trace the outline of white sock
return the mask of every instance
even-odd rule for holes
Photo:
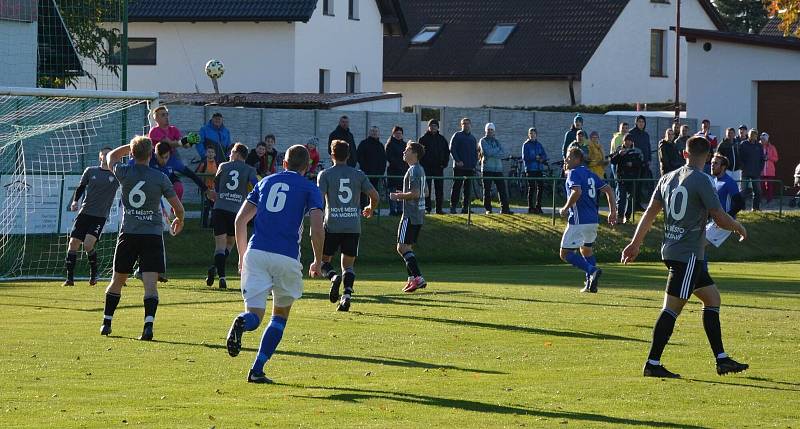
[[[656,360],[648,359],[648,363],[655,366],[660,366],[661,364],[659,360]]]

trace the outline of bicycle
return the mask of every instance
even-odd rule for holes
[[[527,177],[525,173],[526,169],[521,156],[510,156],[502,159],[504,161],[510,161],[511,163],[507,176],[514,178],[507,181],[507,186],[510,196],[513,191],[520,197],[524,197],[526,195],[527,187],[527,182],[522,178]]]

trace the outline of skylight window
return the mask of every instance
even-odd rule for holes
[[[441,31],[442,25],[427,25],[422,28],[411,40],[411,44],[423,44],[430,43],[435,36]]]
[[[505,43],[508,38],[515,28],[517,24],[497,24],[493,29],[487,37],[484,42],[485,44],[494,45],[500,45]]]

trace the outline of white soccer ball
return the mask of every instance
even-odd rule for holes
[[[211,59],[206,63],[205,67],[205,71],[208,77],[213,79],[217,79],[222,77],[224,73],[224,65],[220,60],[216,59]]]

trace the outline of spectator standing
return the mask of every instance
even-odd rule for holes
[[[316,183],[317,181],[317,175],[322,168],[320,156],[318,149],[319,139],[315,136],[314,136],[307,139],[305,146],[309,154],[309,166],[305,176]],[[351,156],[348,160],[348,165],[354,157]],[[354,147],[351,143],[349,147]]]
[[[765,196],[767,205],[771,202],[774,196],[775,191],[778,185],[774,182],[770,182],[767,180],[774,180],[776,175],[776,168],[775,164],[779,159],[776,147],[770,142],[768,134],[765,132],[760,135],[762,145],[764,164],[762,172],[762,177],[765,181],[762,184],[762,190]]]
[[[386,159],[388,163],[387,176],[404,176],[408,169],[408,165],[403,158],[403,153],[406,148],[406,144],[404,140],[404,131],[402,127],[398,126],[393,126],[392,133],[385,146]],[[403,185],[403,181],[402,177],[391,177],[387,179],[387,188],[390,193],[401,192]],[[391,199],[389,202],[391,216],[400,216],[402,213],[402,203]]]
[[[635,181],[630,180],[640,178],[643,165],[643,155],[640,149],[636,148],[632,136],[629,134],[623,137],[623,146],[619,147],[617,151],[611,154],[611,160],[617,179],[617,215],[622,217],[621,222],[624,223],[630,221],[633,212],[633,208],[638,205]]]
[[[477,140],[471,132],[471,120],[468,118],[462,118],[461,123],[461,130],[453,134],[450,141],[450,151],[453,158],[454,177],[474,177],[478,159],[477,154]],[[450,212],[454,214],[459,203],[461,190],[463,185],[463,194],[464,200],[461,213],[466,215],[471,199],[471,181],[462,179],[454,179],[451,192],[450,207]]]
[[[431,119],[428,123],[428,129],[424,135],[419,139],[419,143],[425,148],[424,155],[420,161],[419,161],[424,170],[427,182],[425,200],[426,213],[430,214],[432,210],[432,200],[431,195],[435,190],[435,214],[444,214],[443,201],[443,178],[433,179],[430,177],[442,177],[450,159],[450,152],[447,140],[439,132],[439,121],[435,119]]]
[[[380,141],[380,132],[378,127],[372,126],[369,130],[367,138],[361,141],[357,148],[357,159],[359,167],[363,173],[369,176],[385,176],[387,163],[387,154],[384,146]],[[369,181],[381,196],[385,195],[385,189],[384,182],[385,178],[381,177],[370,177]],[[362,194],[361,199],[362,210],[370,202],[366,194]]]
[[[762,147],[759,141],[758,132],[756,129],[750,129],[748,135],[748,140],[742,143],[740,147],[740,154],[742,165],[742,180],[740,187],[745,199],[752,195],[752,211],[756,211],[760,210],[760,179],[762,171],[764,167],[764,156]]]
[[[593,130],[590,134],[590,138],[588,142],[589,151],[588,166],[591,171],[601,178],[605,178],[605,170],[608,163],[605,157],[604,151],[600,142],[599,133]]]
[[[640,173],[640,178],[647,179],[652,179],[652,174],[651,167],[652,153],[649,133],[645,130],[646,126],[646,118],[642,115],[638,115],[635,121],[636,127],[629,133],[633,139],[635,147],[642,151],[643,163]],[[651,185],[643,182],[638,187],[639,198],[635,209],[642,211],[645,209],[638,202],[649,200]]]
[[[690,137],[690,131],[688,125],[681,125],[679,136],[675,140],[675,145],[676,149],[681,156],[681,157],[685,158],[684,153],[686,149],[686,143]]]
[[[573,142],[577,141],[577,135],[578,131],[582,130],[583,126],[583,119],[580,114],[576,114],[576,115],[573,119],[573,123],[569,131],[565,133],[564,141],[562,145],[562,158],[566,158],[566,153],[569,147]],[[586,153],[583,154],[586,155]]]
[[[211,146],[215,147],[217,165],[229,160],[228,151],[232,144],[229,130],[225,127],[222,114],[216,111],[207,123],[201,127],[199,132],[200,140],[199,144],[195,145],[197,151],[201,159],[206,159],[206,147]]]
[[[567,148],[576,147],[580,149],[583,154],[582,161],[585,166],[589,159],[590,154],[590,150],[587,137],[585,131],[579,129],[576,133],[576,138]]]
[[[716,150],[718,146],[718,142],[717,137],[711,134],[710,129],[710,120],[704,119],[701,123],[701,129],[694,136],[701,136],[705,138],[709,141],[711,150],[710,152],[704,168],[704,172],[711,175],[711,168],[710,164],[711,158],[713,154]]]
[[[610,144],[610,149],[609,153],[615,153],[619,147],[623,146],[623,141],[624,137],[629,131],[629,125],[626,121],[619,124],[618,132],[613,135]]]
[[[537,139],[537,132],[536,128],[530,128],[528,134],[528,139],[522,144],[522,158],[525,165],[527,177],[539,178],[543,177],[546,166],[548,160],[546,152],[543,146]],[[528,214],[542,214],[541,204],[544,187],[544,182],[540,180],[527,180],[527,192]]]
[[[658,146],[659,170],[661,175],[677,169],[684,165],[684,160],[677,150],[675,142],[673,129],[670,128],[665,131],[665,137],[659,142]]]
[[[726,172],[733,180],[737,182],[741,180],[741,157],[739,153],[740,144],[733,128],[728,128],[726,131],[726,135],[722,142],[718,145],[716,153],[720,154],[726,158],[728,165],[726,165]]]
[[[738,129],[738,134],[735,139],[736,143],[740,144],[748,140],[748,128],[745,124],[741,124]]]
[[[335,140],[345,140],[349,145],[349,157],[346,164],[352,167],[356,167],[357,162],[356,157],[356,147],[353,134],[349,131],[349,117],[345,115],[340,117],[337,127],[329,134],[327,145],[329,155],[331,155],[331,143]]]
[[[483,201],[486,214],[492,214],[492,201],[491,194],[492,182],[497,188],[501,204],[501,214],[512,214],[509,207],[507,188],[505,180],[497,178],[503,176],[503,171],[502,158],[506,156],[505,152],[495,135],[495,125],[490,122],[485,125],[485,135],[481,139],[478,145],[479,156],[483,181],[483,191],[484,189]]]
[[[195,171],[198,173],[206,173],[211,175],[204,178],[207,189],[215,189],[215,176],[218,168],[218,164],[216,160],[216,148],[212,145],[206,146],[205,153],[206,157],[200,161]],[[211,224],[209,216],[211,212],[214,202],[206,196],[201,196],[203,204],[201,216],[201,224],[203,227],[207,227]]]

